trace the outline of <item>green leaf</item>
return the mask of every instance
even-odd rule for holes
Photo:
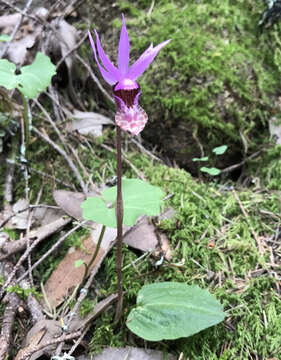
[[[18,82],[18,89],[26,96],[30,98],[35,98],[39,93],[44,91],[50,83],[52,77],[56,72],[56,68],[51,62],[49,57],[39,52],[36,56],[35,60],[31,65],[25,66],[21,68],[21,74],[17,76]]]
[[[74,266],[76,267],[74,268],[79,268],[80,267],[84,264],[84,260],[80,259],[76,260]]]
[[[10,90],[16,87],[17,85],[17,81],[15,73],[16,67],[16,65],[12,63],[5,59],[1,59],[0,62],[0,86],[2,86],[6,88],[8,90]]]
[[[200,158],[194,158],[191,160],[195,162],[198,161],[208,161],[208,157],[202,157]]]
[[[96,197],[89,197],[83,202],[81,206],[83,211],[83,218],[86,220],[91,220],[96,222],[97,223],[102,224],[106,226],[116,228],[116,222],[115,209],[113,208],[108,208],[106,203],[103,199]]]
[[[224,154],[228,147],[229,146],[223,145],[218,147],[217,147],[212,150],[216,155],[220,155]]]
[[[18,88],[21,93],[30,98],[34,98],[41,92],[45,90],[50,83],[52,77],[56,72],[55,67],[50,61],[49,57],[39,52],[36,56],[34,62],[30,65],[22,67],[20,76],[15,74],[16,66],[12,63],[5,59],[0,59],[0,86],[2,86],[9,90],[14,88]]]
[[[218,169],[216,168],[212,168],[202,167],[200,169],[201,171],[209,174],[209,175],[216,176],[220,174],[222,172]]]
[[[11,36],[7,35],[8,34],[2,34],[4,35],[0,35],[0,42],[7,42],[11,40]]]
[[[133,226],[140,215],[157,216],[160,212],[160,208],[164,194],[161,189],[138,179],[122,179],[122,192],[124,213],[123,224],[127,226]],[[115,207],[109,208],[106,204],[107,201],[115,206],[117,191],[117,186],[114,186],[103,191],[102,194],[103,199],[99,198],[89,198],[82,203],[83,214],[83,218],[87,220],[91,220],[110,227],[116,227]]]
[[[139,291],[137,299],[137,307],[131,311],[126,322],[127,326],[131,331],[145,340],[154,341],[160,341],[164,339],[176,339],[182,337],[188,337],[220,322],[224,319],[225,315],[219,301],[206,290],[201,289],[197,286],[189,286],[184,283],[165,282],[146,285]]]

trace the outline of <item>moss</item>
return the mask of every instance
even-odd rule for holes
[[[258,145],[263,142],[267,133],[267,122],[274,112],[281,113],[274,100],[280,94],[279,83],[281,66],[278,54],[280,41],[280,27],[276,25],[273,30],[262,33],[257,25],[265,5],[254,0],[244,1],[237,0],[233,1],[207,0],[197,2],[191,1],[185,2],[175,1],[157,1],[150,16],[141,8],[150,6],[151,1],[119,2],[122,8],[126,7],[131,17],[126,17],[135,59],[152,42],[156,44],[169,38],[173,39],[168,46],[164,48],[140,80],[143,95],[141,101],[149,116],[150,122],[144,132],[146,139],[153,143],[157,137],[157,145],[180,164],[188,168],[194,167],[191,161],[193,156],[201,155],[194,134],[203,146],[207,154],[211,152],[211,148],[225,143],[229,145],[229,155],[225,161],[232,164],[243,152],[243,138],[247,143],[249,152],[254,151]],[[122,24],[118,20],[118,27]]]
[[[260,186],[264,187],[269,190],[274,190],[281,191],[281,146],[277,145],[269,148],[264,151],[257,159],[253,160],[249,163],[248,169],[248,173],[252,176],[253,182],[257,185],[255,186]]]
[[[236,185],[229,182],[227,186],[218,182],[205,183],[195,179],[184,170],[169,168],[153,161],[128,143],[127,157],[138,170],[142,172],[150,183],[160,186],[167,194],[174,194],[164,206],[172,206],[176,212],[174,218],[161,222],[159,229],[167,234],[173,250],[173,257],[171,263],[165,261],[159,268],[154,267],[155,259],[148,257],[137,263],[136,268],[129,265],[141,255],[124,245],[124,267],[128,265],[123,272],[124,288],[127,292],[125,297],[123,319],[120,328],[116,329],[112,323],[114,307],[103,313],[94,323],[92,330],[91,349],[94,353],[106,346],[123,346],[128,345],[153,348],[172,352],[179,356],[182,351],[184,359],[245,359],[257,356],[263,358],[278,357],[281,339],[280,328],[281,303],[276,290],[277,286],[273,271],[279,274],[275,268],[271,268],[271,251],[277,252],[267,240],[274,235],[280,219],[280,200],[277,191],[262,191],[258,188],[236,188],[236,192],[249,218],[245,217],[232,189]],[[125,320],[129,312],[135,304],[137,293],[143,284],[152,283],[157,281],[179,281],[209,289],[223,304],[228,315],[225,322],[189,338],[148,344],[131,334],[125,326]],[[95,182],[99,183],[113,176],[116,170],[116,155],[104,149],[103,144],[112,145],[113,131],[106,130],[103,139],[92,140],[92,151],[83,140],[78,144],[73,141],[81,160]],[[71,172],[65,164],[65,160],[37,139],[32,138],[32,156],[30,160],[30,166],[53,174],[58,180],[62,178],[79,189],[79,185]],[[95,281],[103,286],[99,291],[100,299],[116,291],[116,252],[114,248],[104,262]],[[61,251],[46,259],[34,273],[35,280],[45,280],[70,246],[78,246],[85,230],[82,230],[69,237]],[[46,180],[41,201],[45,203],[52,203],[51,193],[54,187],[63,188],[52,181]],[[31,261],[36,261],[57,240],[56,235],[37,248]],[[42,180],[38,176],[30,178],[33,202],[42,184]],[[24,184],[22,177],[17,173],[16,200],[23,195]],[[137,177],[129,164],[123,163],[124,175],[128,177]],[[260,255],[252,230],[264,244],[265,253]],[[275,148],[272,152],[272,161],[277,161],[280,149]],[[91,300],[84,303],[83,314],[91,308]],[[55,135],[48,129],[51,137],[55,139]]]
[[[267,239],[273,235],[279,219],[268,214],[280,213],[280,202],[278,196],[273,193],[241,189],[236,190],[243,207],[247,211],[248,219],[244,216],[240,206],[232,190],[228,190],[216,182],[207,184],[194,179],[184,170],[168,168],[151,162],[148,158],[133,151],[128,153],[133,164],[144,173],[150,183],[160,186],[168,193],[174,194],[166,205],[172,206],[177,210],[174,218],[162,222],[159,228],[169,236],[174,251],[171,263],[165,262],[159,269],[154,267],[155,260],[148,257],[139,262],[136,268],[132,266],[126,267],[123,273],[124,287],[126,292],[123,320],[125,320],[130,310],[134,306],[137,293],[143,284],[159,281],[176,281],[194,284],[207,288],[219,298],[228,314],[225,322],[202,332],[194,336],[173,341],[164,341],[160,343],[149,343],[148,347],[172,352],[178,355],[182,352],[185,359],[244,359],[256,356],[263,358],[278,356],[281,338],[281,333],[278,324],[280,317],[281,302],[276,291],[276,280],[268,275],[267,271],[270,260],[270,243],[265,242],[265,254],[260,254],[252,232],[253,229],[260,240]],[[142,347],[147,346],[144,341],[130,334],[124,324],[116,332],[111,323],[113,314],[109,312],[101,316],[94,325],[91,349],[94,353],[109,345],[107,339],[110,338],[110,346],[122,346],[129,345]],[[108,295],[116,290],[115,248],[111,255],[106,258],[100,272],[104,286],[103,296]],[[124,268],[140,256],[124,246]],[[124,166],[126,176],[134,176],[131,169]],[[106,280],[102,274],[107,274]],[[180,267],[173,265],[180,263]],[[211,272],[213,277],[209,278]]]

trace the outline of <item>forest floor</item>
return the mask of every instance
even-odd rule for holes
[[[124,294],[123,314],[118,325],[114,323],[117,284],[116,267],[115,229],[107,229],[97,257],[86,278],[83,263],[88,263],[96,249],[101,226],[94,223],[86,223],[82,217],[81,203],[89,195],[100,193],[103,189],[115,185],[117,168],[114,117],[115,108],[110,89],[101,81],[88,40],[87,30],[92,20],[87,10],[88,1],[55,1],[45,10],[45,2],[34,2],[30,8],[26,2],[0,0],[0,32],[14,37],[9,49],[1,42],[0,53],[19,67],[32,63],[38,50],[46,53],[56,66],[57,73],[48,89],[39,96],[27,102],[27,110],[31,122],[29,144],[24,153],[25,144],[24,107],[18,91],[0,89],[0,286],[0,327],[0,360],[47,359],[166,359],[215,360],[248,359],[271,360],[281,359],[281,310],[280,287],[281,266],[280,237],[280,191],[263,186],[259,179],[250,175],[241,182],[226,172],[216,176],[207,175],[199,171],[197,178],[162,154],[162,150],[144,142],[140,136],[133,137],[126,133],[122,133],[123,177],[141,179],[161,188],[166,194],[161,216],[150,218],[144,216],[130,229],[125,228],[122,270]],[[137,294],[143,285],[163,281],[179,282],[207,289],[222,303],[226,315],[225,320],[219,324],[187,338],[151,342],[140,339],[125,326],[128,315],[135,306]],[[97,27],[115,39],[117,29],[110,30],[111,21],[120,17],[121,10],[112,0],[105,4],[101,1],[94,6]],[[249,163],[252,168],[264,166],[258,153]],[[242,173],[245,162],[241,160],[235,168]],[[270,151],[280,154],[280,148],[273,146]]]

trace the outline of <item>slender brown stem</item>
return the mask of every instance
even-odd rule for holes
[[[117,192],[116,209],[117,231],[117,250],[116,265],[117,275],[118,285],[117,283],[118,291],[118,300],[115,318],[115,320],[117,323],[120,319],[122,311],[123,300],[122,277],[122,237],[123,229],[122,231],[123,217],[123,209],[122,190],[122,186],[121,182],[122,176],[122,163],[121,140],[121,130],[119,126],[116,126],[117,132]]]

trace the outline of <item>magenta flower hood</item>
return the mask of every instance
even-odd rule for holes
[[[102,76],[106,82],[112,85],[114,95],[117,107],[117,111],[115,117],[116,124],[122,129],[129,132],[134,135],[139,134],[143,129],[148,119],[147,115],[143,109],[139,106],[138,101],[141,91],[139,84],[136,80],[140,77],[154,59],[160,50],[170,42],[170,39],[159,44],[154,48],[152,43],[133,65],[129,66],[130,43],[128,33],[126,27],[124,15],[123,16],[123,23],[121,31],[118,52],[118,68],[112,64],[102,47],[100,41],[97,31],[95,29],[96,41],[96,46],[89,30],[89,36],[95,59]]]

